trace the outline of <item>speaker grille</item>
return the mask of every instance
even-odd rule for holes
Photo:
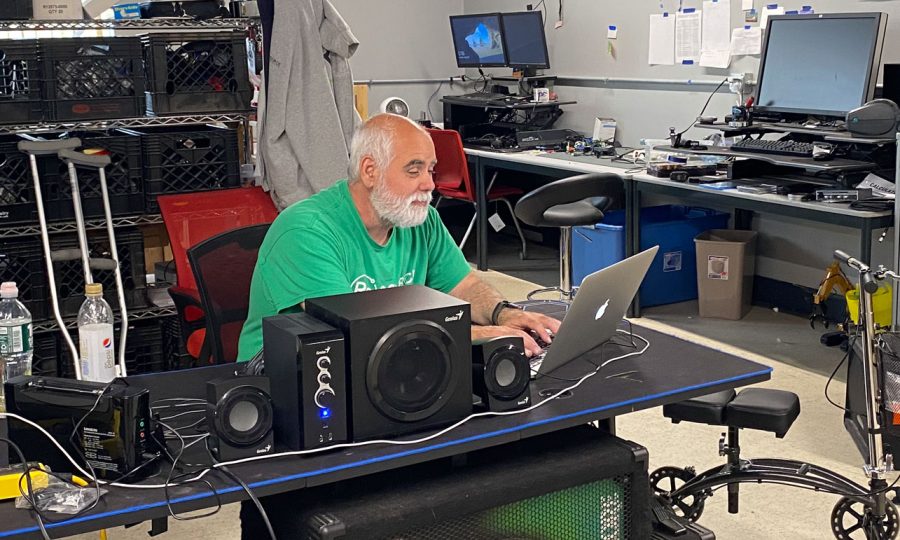
[[[476,538],[484,540],[582,540],[587,538],[609,540],[627,540],[632,538],[633,522],[631,496],[632,476],[626,475],[580,485],[501,506],[400,534],[381,538],[380,540],[445,540],[449,538]]]

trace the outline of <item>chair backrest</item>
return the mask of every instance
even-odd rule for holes
[[[214,363],[227,363],[236,361],[239,337],[248,312],[251,280],[256,265],[259,249],[271,224],[259,224],[231,230],[207,239],[189,249],[188,254],[200,295],[203,310],[206,316],[207,329],[206,336]]]
[[[435,183],[439,192],[444,188],[463,191],[469,200],[475,202],[475,195],[470,178],[467,161],[460,135],[456,130],[428,129],[435,147],[437,162],[435,169]]]
[[[161,213],[168,233],[176,268],[178,286],[192,290],[197,288],[186,253],[188,249],[200,242],[215,235],[235,228],[264,223],[271,223],[277,216],[278,212],[270,196],[259,187],[248,187],[182,194],[162,195],[157,198]]]

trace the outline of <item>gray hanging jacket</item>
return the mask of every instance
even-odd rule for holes
[[[266,97],[260,111],[259,134],[259,174],[262,178],[262,184],[271,194],[276,205],[282,209],[330,186],[347,175],[350,142],[354,129],[361,121],[354,105],[352,78],[349,61],[359,44],[349,27],[329,0],[279,0],[275,6]]]

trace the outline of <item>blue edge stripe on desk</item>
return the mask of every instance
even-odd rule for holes
[[[700,389],[721,384],[737,381],[771,373],[772,367],[759,371],[743,375],[646,396],[538,421],[519,426],[443,443],[352,463],[249,484],[250,488],[256,488],[302,478],[325,474],[422,453],[460,444],[494,437],[566,419],[651,400],[682,392]],[[156,503],[141,505],[77,518],[61,522],[45,524],[48,529],[75,524],[76,523],[136,512],[166,505],[162,500]],[[0,537],[6,537],[38,531],[37,526],[0,532]],[[210,497],[210,494],[197,494],[170,500],[171,504],[175,504]],[[242,490],[242,487],[234,487],[217,490],[220,495]]]

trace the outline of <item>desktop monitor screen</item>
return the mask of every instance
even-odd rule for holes
[[[504,49],[499,13],[473,15],[451,16],[450,23],[457,63],[460,68],[505,66],[507,61]]]
[[[788,113],[843,117],[849,111],[872,99],[881,54],[886,16],[879,13],[803,15],[778,16],[769,19],[757,86],[756,109],[761,112]]]
[[[507,62],[510,67],[528,67],[546,69],[550,68],[542,15],[539,10],[525,12],[507,13],[502,13],[503,32],[506,42]]]

